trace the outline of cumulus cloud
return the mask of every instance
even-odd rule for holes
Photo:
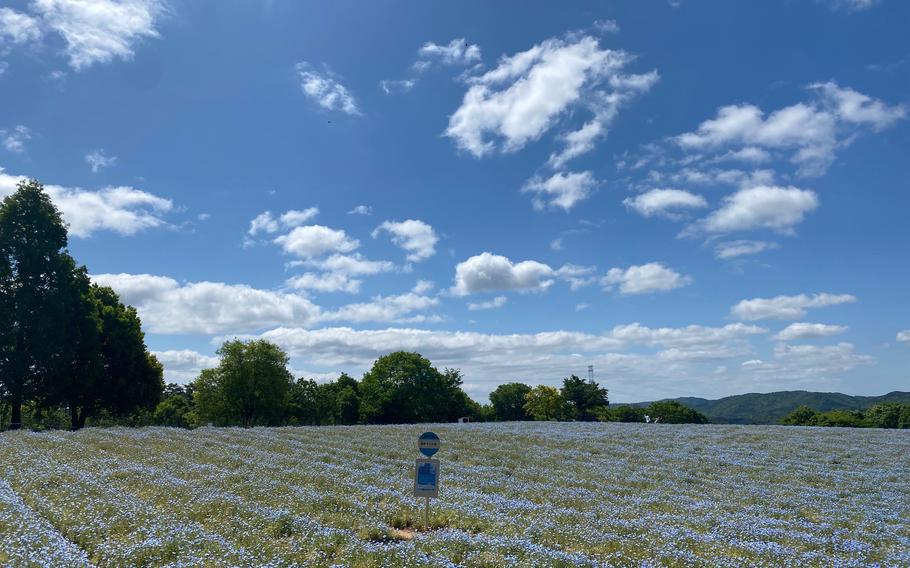
[[[719,108],[715,118],[702,122],[695,131],[682,134],[675,138],[676,143],[685,150],[701,152],[732,146],[741,146],[740,152],[748,150],[757,157],[757,150],[787,150],[791,152],[791,160],[799,166],[798,173],[804,176],[815,176],[823,174],[833,161],[837,148],[848,144],[857,127],[867,126],[878,132],[906,116],[906,109],[901,105],[893,106],[848,88],[842,88],[833,82],[810,84],[809,91],[817,96],[810,102],[802,102],[777,110],[766,116],[760,108],[751,104],[731,105]]]
[[[481,49],[475,44],[470,44],[463,38],[456,38],[445,45],[441,45],[431,42],[425,43],[418,51],[419,59],[414,69],[423,70],[434,60],[446,65],[466,65],[478,62],[481,58]]]
[[[469,258],[456,266],[455,283],[451,290],[454,295],[461,296],[482,292],[515,290],[522,291],[544,291],[554,283],[555,271],[547,265],[536,261],[528,260],[514,263],[506,257],[485,252]]]
[[[92,172],[96,173],[102,169],[110,167],[114,165],[117,159],[115,156],[106,156],[103,150],[95,150],[85,155],[85,161],[90,167]]]
[[[443,319],[438,316],[411,315],[415,312],[421,312],[439,305],[439,299],[417,291],[412,291],[404,294],[388,296],[377,295],[368,302],[349,304],[337,309],[323,314],[321,320],[326,321],[343,321],[359,323],[366,322],[416,322],[439,321]]]
[[[320,309],[303,296],[256,289],[246,285],[215,282],[197,282],[181,284],[173,278],[144,274],[100,274],[91,276],[95,283],[112,287],[119,294],[124,302],[137,308],[147,330],[153,333],[174,334],[204,334],[253,332],[278,325],[310,325],[319,318]]]
[[[776,334],[773,338],[780,341],[790,341],[826,337],[841,334],[847,331],[847,326],[799,322],[791,324]]]
[[[164,374],[166,382],[175,382],[179,384],[187,384],[196,378],[202,370],[216,367],[220,362],[218,357],[205,355],[192,350],[178,350],[154,351],[151,353],[156,356],[164,367]]]
[[[354,276],[374,275],[383,272],[389,272],[395,268],[394,264],[388,261],[375,261],[367,259],[359,254],[348,255],[334,254],[325,258],[292,261],[288,266],[306,266],[318,269],[323,273],[315,273],[309,272],[290,278],[286,284],[294,289],[324,292],[345,292],[354,294],[359,293],[362,281]]]
[[[31,4],[32,9],[38,14],[44,26],[62,36],[66,45],[65,50],[71,67],[78,72],[96,63],[106,63],[115,59],[130,60],[134,55],[134,46],[144,39],[160,37],[156,27],[158,21],[166,12],[166,4],[161,0],[34,0]]]
[[[425,260],[435,254],[435,246],[439,239],[433,227],[423,221],[410,219],[401,222],[393,221],[385,221],[373,231],[372,236],[375,240],[383,232],[389,233],[394,244],[408,252],[407,260],[414,262]]]
[[[287,234],[275,238],[274,242],[282,247],[285,253],[306,259],[317,257],[327,253],[348,253],[358,248],[360,244],[358,240],[349,237],[343,230],[331,228],[319,225],[310,225],[295,228]]]
[[[6,7],[0,7],[0,46],[6,43],[15,44],[24,44],[38,41],[42,36],[42,32],[40,23],[37,19],[25,14]]]
[[[302,225],[318,215],[319,211],[318,207],[311,207],[304,210],[289,210],[277,217],[273,215],[270,211],[266,211],[258,215],[251,221],[248,235],[253,236],[261,234],[274,234],[281,230],[287,230]]]
[[[694,209],[707,207],[707,202],[702,196],[678,189],[654,189],[623,200],[623,204],[628,208],[637,212],[645,217],[660,216],[671,218],[679,218],[679,210]]]
[[[506,296],[498,296],[488,301],[476,302],[468,303],[468,309],[471,311],[498,309],[506,304],[508,299]]]
[[[897,333],[896,338],[897,341],[910,345],[910,329],[904,330]]]
[[[132,235],[138,232],[168,225],[162,216],[173,209],[172,201],[141,190],[126,186],[108,187],[97,190],[86,190],[55,185],[45,185],[45,190],[60,210],[69,228],[69,235],[77,237],[88,237],[99,231],[110,231],[123,235]],[[15,192],[17,183],[25,180],[26,176],[17,176],[6,174],[0,167],[0,199]]]
[[[807,344],[795,345],[781,343],[775,344],[773,361],[767,362],[761,360],[743,363],[744,370],[753,377],[763,377],[779,383],[789,383],[807,380],[830,385],[832,376],[852,370],[861,365],[869,364],[874,361],[870,356],[856,354],[854,345],[843,342],[835,345],[821,346]]]
[[[617,33],[620,31],[620,27],[616,21],[612,19],[606,19],[602,20],[596,20],[593,25],[595,29],[603,33]]]
[[[18,125],[10,130],[4,129],[0,129],[0,139],[2,139],[3,145],[7,151],[15,153],[21,153],[25,151],[25,143],[29,141],[32,137],[32,133],[30,129],[23,125]]]
[[[590,171],[565,173],[559,172],[546,179],[535,177],[527,182],[522,191],[536,194],[532,201],[535,209],[541,210],[547,207],[557,207],[568,211],[579,202],[589,197],[596,187],[598,183]]]
[[[724,199],[721,207],[714,211],[705,218],[689,226],[682,232],[685,237],[704,232],[711,233],[724,233],[762,229],[769,229],[785,234],[792,234],[794,226],[802,222],[806,214],[816,209],[820,202],[815,192],[792,187],[763,186],[763,185],[740,190]]]
[[[850,13],[858,12],[866,10],[878,4],[879,0],[817,0],[820,2],[824,3],[831,9],[835,11],[840,11]]]
[[[348,214],[355,215],[361,215],[368,216],[373,214],[372,206],[362,205],[358,205],[348,212]]]
[[[720,259],[727,260],[744,256],[758,254],[765,251],[778,248],[777,243],[772,242],[748,240],[735,240],[731,241],[720,242],[715,245],[715,256]]]
[[[812,295],[802,294],[791,296],[782,295],[771,298],[755,298],[741,301],[731,308],[731,315],[741,320],[779,319],[783,320],[800,318],[806,315],[808,308],[820,308],[856,302],[858,298],[849,294],[839,294],[821,293]]]
[[[471,84],[460,106],[451,116],[446,133],[461,148],[478,157],[486,155],[499,148],[507,152],[519,150],[529,142],[538,139],[554,125],[558,118],[581,101],[593,101],[598,98],[583,96],[588,92],[606,93],[603,89],[612,77],[616,85],[613,95],[644,83],[639,79],[625,82],[619,71],[633,59],[625,52],[599,48],[596,38],[585,36],[573,41],[552,38],[514,55],[503,57],[496,68],[470,80]]]
[[[327,68],[322,72],[315,70],[312,65],[306,62],[299,62],[295,68],[301,83],[301,88],[305,95],[321,107],[330,110],[340,111],[349,115],[358,116],[361,112],[354,97],[345,86],[341,84],[336,76]]]
[[[625,294],[639,294],[669,291],[689,284],[694,280],[689,276],[684,276],[658,262],[654,262],[642,265],[634,265],[625,269],[619,268],[611,268],[601,280],[605,288],[610,290],[618,286],[620,293]]]

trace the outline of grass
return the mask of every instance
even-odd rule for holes
[[[685,566],[706,565],[815,566],[910,565],[910,483],[910,432],[758,426],[693,426],[562,423],[508,423],[496,424],[249,429],[90,429],[80,432],[0,433],[0,557],[4,565],[105,566],[415,566],[525,566]],[[423,500],[411,497],[417,434],[431,428],[442,437],[440,498],[433,501],[430,531],[423,530]]]

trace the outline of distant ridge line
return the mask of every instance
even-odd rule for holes
[[[696,397],[684,397],[661,399],[677,401],[703,413],[714,423],[743,424],[776,424],[794,409],[804,405],[821,412],[832,410],[865,410],[874,405],[889,402],[910,402],[910,392],[894,391],[878,396],[857,396],[834,392],[817,392],[797,390],[766,393],[751,393],[729,396],[717,399],[708,399]],[[648,406],[650,402],[631,403],[632,406]]]

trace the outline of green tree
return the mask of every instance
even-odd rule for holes
[[[603,407],[599,415],[600,419],[604,421],[617,422],[624,422],[628,423],[635,422],[645,422],[644,417],[646,413],[644,408],[627,405],[621,405],[607,408]]]
[[[901,416],[902,411],[906,405],[899,403],[884,403],[870,407],[865,413],[865,420],[869,426],[877,428],[900,428]]]
[[[708,418],[703,414],[676,401],[666,400],[652,403],[647,409],[646,413],[653,419],[662,423],[677,424],[704,424],[708,423]]]
[[[470,400],[461,388],[462,380],[460,371],[446,368],[442,373],[433,367],[430,361],[417,353],[399,351],[380,357],[360,383],[360,414],[363,421],[369,423],[407,423],[452,421],[471,412]]]
[[[600,388],[598,384],[592,380],[584,380],[574,375],[563,380],[561,391],[562,396],[570,407],[570,416],[576,420],[587,421],[596,420],[598,410],[609,405],[607,389]]]
[[[10,402],[10,429],[21,428],[23,403],[35,399],[41,387],[60,364],[59,352],[65,343],[66,326],[60,324],[65,320],[66,301],[73,296],[66,294],[67,275],[72,269],[72,261],[66,252],[67,232],[60,214],[38,181],[30,180],[18,183],[16,192],[5,198],[0,206],[0,395]]]
[[[217,368],[204,370],[194,383],[194,395],[198,420],[204,424],[210,422],[219,425],[241,425],[247,427],[259,425],[279,425],[283,421],[293,380],[287,368],[288,356],[277,346],[265,340],[242,341],[232,340],[224,343],[217,352],[221,359]]]
[[[67,288],[73,297],[67,304],[68,338],[62,350],[65,363],[53,376],[46,390],[49,401],[67,405],[70,412],[72,430],[83,428],[88,418],[102,414],[112,417],[122,417],[141,410],[152,411],[160,401],[164,387],[162,366],[146,347],[139,317],[135,308],[123,304],[112,288],[90,285],[84,268],[73,270],[72,282]]]
[[[489,397],[493,410],[493,414],[496,420],[509,421],[520,421],[529,420],[530,418],[524,407],[526,395],[531,391],[531,387],[525,384],[517,382],[513,382],[500,385],[490,393]]]
[[[855,410],[841,410],[839,409],[817,414],[814,421],[814,425],[830,427],[861,427],[865,425],[863,412]]]
[[[524,408],[528,415],[532,416],[535,420],[544,421],[565,419],[569,414],[571,410],[567,403],[558,390],[554,387],[543,385],[538,385],[529,391],[526,396]]]
[[[190,428],[194,423],[193,389],[192,385],[184,386],[173,383],[169,383],[164,390],[161,401],[156,407],[153,414],[153,422],[157,425],[184,428]]]
[[[782,425],[814,425],[817,414],[815,410],[807,406],[802,405],[792,411],[780,421]]]

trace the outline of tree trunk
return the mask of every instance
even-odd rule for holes
[[[11,417],[10,430],[17,430],[21,428],[22,424],[21,425],[22,420],[21,411],[22,404],[21,397],[15,396],[11,402]]]
[[[71,403],[70,406],[71,428],[72,431],[79,429],[78,409],[77,406]]]
[[[79,413],[78,420],[78,429],[81,429],[85,427],[86,420],[88,414],[87,409],[83,408],[81,413]]]

